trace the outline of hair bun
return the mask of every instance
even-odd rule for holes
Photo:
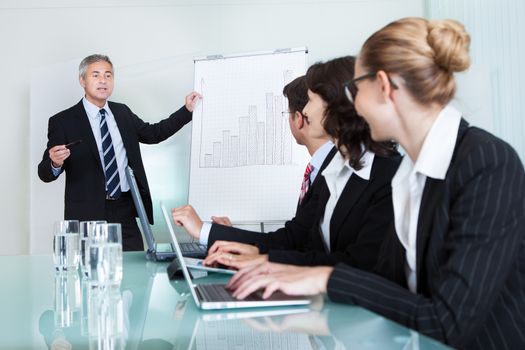
[[[462,24],[454,20],[430,20],[428,23],[428,34],[427,39],[428,43],[433,50],[435,55],[434,59],[437,65],[448,72],[460,72],[469,68],[470,64],[469,49],[470,41],[470,37]]]

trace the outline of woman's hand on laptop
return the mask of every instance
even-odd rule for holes
[[[294,265],[283,264],[279,263],[267,262],[251,268],[246,268],[242,269],[233,276],[227,284],[226,288],[233,290],[237,289],[242,282],[248,278],[248,279],[254,276],[265,275],[273,273],[284,272],[291,273],[301,268],[301,267]]]
[[[253,245],[241,243],[230,241],[223,241],[219,240],[214,242],[212,246],[209,248],[208,253],[210,255],[217,252],[222,252],[243,255],[258,255],[260,252],[258,247]]]
[[[190,205],[183,206],[171,209],[173,220],[176,225],[184,227],[187,232],[193,237],[199,239],[203,223],[193,207]]]
[[[260,289],[264,290],[262,297],[265,299],[269,298],[274,292],[279,290],[288,295],[315,295],[326,292],[328,280],[333,270],[333,267],[319,266],[321,267],[303,267],[266,262],[256,267],[243,269],[241,270],[228,282],[227,287],[233,291],[232,295],[238,299],[243,299],[252,293]]]
[[[207,266],[223,265],[233,269],[239,270],[245,268],[257,266],[263,263],[268,261],[268,255],[240,255],[222,252],[217,252],[207,256],[203,263]]]

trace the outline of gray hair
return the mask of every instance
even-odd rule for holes
[[[99,54],[94,54],[84,58],[81,62],[79,66],[79,77],[85,77],[86,71],[88,66],[93,63],[102,61],[106,62],[110,64],[113,71],[113,65],[111,61],[108,56]]]

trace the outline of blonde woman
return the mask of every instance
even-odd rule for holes
[[[470,66],[469,51],[470,38],[461,24],[451,20],[429,20],[418,18],[406,18],[392,23],[375,33],[366,41],[356,62],[355,78],[346,84],[348,98],[355,103],[357,111],[369,123],[373,140],[396,140],[407,152],[392,182],[392,192],[395,220],[395,226],[384,245],[374,274],[342,264],[331,267],[304,268],[267,263],[248,271],[242,270],[229,282],[235,296],[242,299],[256,289],[265,288],[265,298],[278,289],[290,294],[308,294],[327,293],[330,300],[360,305],[402,324],[457,348],[525,349],[525,173],[517,154],[508,144],[483,130],[469,126],[459,111],[449,105],[455,93],[454,73],[466,70]]]

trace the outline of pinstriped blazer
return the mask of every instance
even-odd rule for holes
[[[418,221],[417,242],[417,295],[408,290],[404,273],[405,252],[392,226],[390,236],[385,242],[374,274],[341,264],[337,265],[328,282],[328,295],[334,301],[358,304],[402,324],[457,348],[474,349],[525,349],[525,175],[523,167],[515,151],[507,143],[480,129],[471,127],[462,119],[452,160],[444,180],[426,179]]]

